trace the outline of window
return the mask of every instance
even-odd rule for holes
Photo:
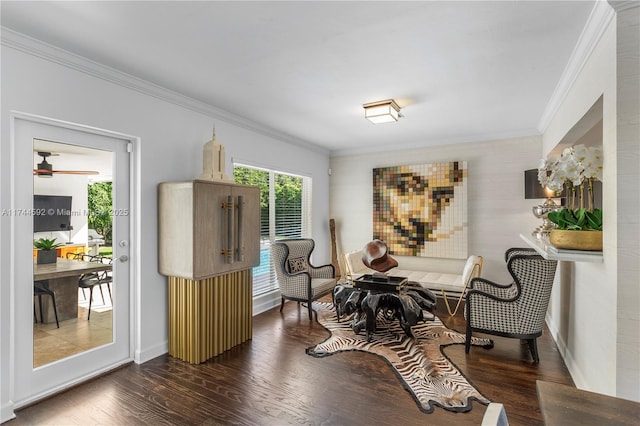
[[[273,241],[283,238],[290,238],[311,237],[311,178],[267,169],[244,165],[235,163],[233,172],[235,183],[260,186],[261,200],[261,226],[260,265],[253,269],[253,297],[257,296],[277,289],[276,274],[270,259],[270,248]]]

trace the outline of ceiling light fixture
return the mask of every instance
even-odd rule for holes
[[[375,124],[397,121],[401,117],[400,108],[393,99],[369,103],[363,105],[365,112],[365,118]]]

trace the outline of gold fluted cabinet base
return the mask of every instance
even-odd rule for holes
[[[194,280],[168,276],[169,296],[169,355],[194,364],[201,363],[227,350],[252,338],[252,269],[248,269],[206,279]]]

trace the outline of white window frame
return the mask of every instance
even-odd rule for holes
[[[308,176],[255,165],[241,161],[233,161],[233,168],[245,168],[257,170],[269,173],[269,237],[266,246],[262,247],[264,242],[261,235],[261,250],[270,250],[270,246],[276,241],[276,219],[275,180],[275,175],[285,175],[302,179],[301,224],[300,237],[305,238],[310,238],[312,234],[312,178]],[[260,296],[278,290],[278,286],[274,266],[270,261],[269,270],[269,276],[268,281],[257,275],[257,271],[262,265],[253,269],[253,278],[254,284],[253,293],[253,297]]]

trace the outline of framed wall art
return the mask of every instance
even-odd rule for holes
[[[373,169],[373,238],[385,241],[392,255],[464,259],[468,257],[467,242],[467,182],[468,178],[466,161],[386,167]]]

